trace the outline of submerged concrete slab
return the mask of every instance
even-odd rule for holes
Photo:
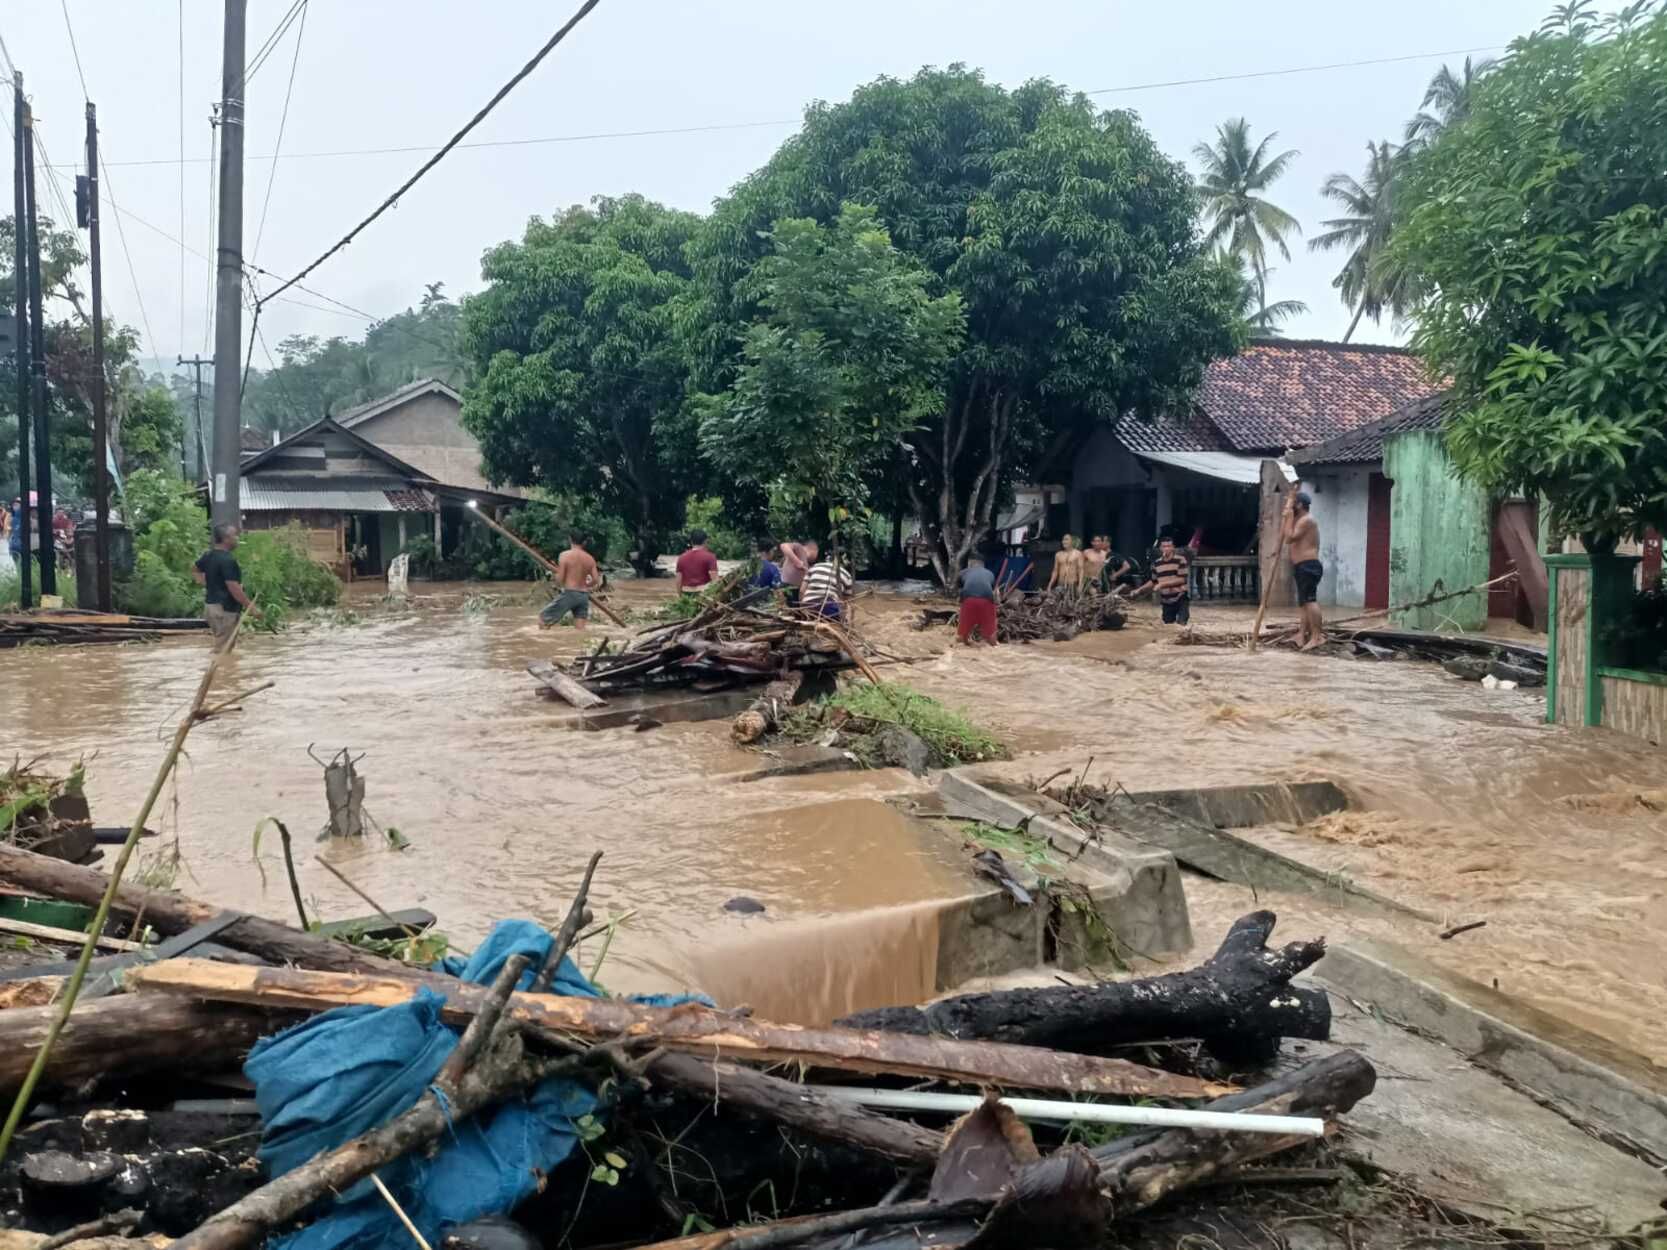
[[[766,761],[757,768],[726,776],[724,780],[743,783],[781,777],[860,770],[866,767],[853,753],[832,747],[826,747],[814,744],[806,744],[771,749],[760,753]]]
[[[1433,1035],[1481,1067],[1496,1072],[1600,1136],[1660,1160],[1667,1160],[1667,1071],[1635,1053],[1483,985],[1439,968],[1411,953],[1387,944],[1362,940],[1332,947],[1314,971],[1327,985],[1354,1000],[1370,1003],[1386,1016]]]
[[[1172,854],[1113,833],[1089,835],[1061,817],[1065,809],[1051,799],[1011,783],[970,770],[950,770],[939,779],[939,791],[947,813],[964,819],[979,820],[1007,828],[1024,826],[1030,834],[1044,838],[1067,859],[1103,875],[1107,880],[1097,886],[1102,915],[1118,942],[1130,952],[1144,956],[1178,953],[1191,949],[1192,936],[1181,874]]]
[[[1305,1052],[1288,1056],[1295,1063],[1344,1047],[1357,1049],[1377,1067],[1379,1078],[1373,1093],[1342,1118],[1341,1147],[1384,1169],[1411,1179],[1418,1189],[1469,1214],[1512,1228],[1557,1231],[1560,1240],[1587,1231],[1625,1232],[1659,1215],[1667,1184],[1654,1167],[1595,1138],[1524,1093],[1470,1063],[1446,1045],[1398,1027],[1352,1005],[1350,990],[1333,985],[1333,1042],[1305,1044]]]
[[[1279,823],[1300,825],[1349,807],[1349,797],[1332,781],[1279,783],[1136,792],[1128,796],[1137,803],[1151,804],[1219,829],[1240,828]]]

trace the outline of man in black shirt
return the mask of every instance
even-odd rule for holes
[[[205,590],[205,616],[217,647],[224,647],[236,628],[241,612],[246,609],[258,617],[259,609],[248,597],[241,584],[241,570],[232,553],[238,543],[239,531],[233,524],[215,525],[213,532],[214,545],[194,564],[193,577]]]

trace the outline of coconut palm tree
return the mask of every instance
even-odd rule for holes
[[[1468,116],[1475,86],[1480,77],[1494,63],[1489,58],[1474,63],[1467,56],[1459,75],[1445,65],[1432,77],[1421,102],[1420,110],[1407,125],[1405,135],[1407,147],[1414,149],[1428,145],[1448,126]]]
[[[1309,248],[1318,252],[1349,248],[1348,258],[1332,284],[1355,314],[1343,339],[1348,342],[1363,316],[1369,316],[1377,323],[1386,309],[1398,320],[1412,307],[1413,285],[1408,275],[1390,271],[1384,258],[1394,227],[1393,195],[1396,179],[1402,168],[1406,153],[1386,140],[1378,143],[1368,142],[1368,164],[1361,180],[1345,172],[1334,172],[1323,182],[1321,194],[1341,207],[1345,215],[1321,222],[1327,231],[1309,241]]]
[[[1305,302],[1293,299],[1281,300],[1268,304],[1263,301],[1259,285],[1255,277],[1241,270],[1241,293],[1238,313],[1253,338],[1274,338],[1282,336],[1284,323],[1309,311]],[[1276,271],[1269,268],[1264,276],[1270,277]]]
[[[1246,262],[1256,284],[1259,306],[1266,311],[1267,253],[1272,246],[1287,260],[1291,259],[1285,236],[1302,231],[1296,219],[1267,199],[1265,195],[1299,153],[1290,149],[1269,158],[1268,149],[1278,135],[1275,131],[1253,146],[1247,121],[1239,117],[1218,125],[1215,142],[1195,145],[1194,154],[1202,169],[1201,186],[1204,193],[1204,215],[1208,228],[1205,243]]]

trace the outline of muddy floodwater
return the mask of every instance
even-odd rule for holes
[[[188,759],[151,823],[166,835],[145,845],[153,861],[178,837],[182,890],[285,919],[291,910],[273,837],[260,842],[265,883],[253,857],[256,824],[278,816],[299,836],[304,890],[326,917],[364,914],[369,908],[310,858],[326,857],[383,906],[429,908],[463,948],[503,915],[559,923],[590,850],[606,851],[592,900],[599,919],[631,913],[612,940],[601,979],[615,989],[697,988],[779,1018],[826,1019],[844,1009],[929,995],[936,954],[935,907],[979,887],[951,830],[902,816],[881,800],[927,785],[893,770],[740,783],[760,757],[730,745],[726,720],[589,733],[565,727],[569,709],[537,698],[524,665],[577,650],[574,630],[539,631],[535,589],[492,587],[468,609],[463,588],[421,587],[417,608],[245,638],[227,676],[228,690],[275,682],[245,708],[193,731]],[[1653,1023],[1667,1016],[1667,754],[1617,734],[1546,727],[1537,693],[1484,691],[1427,666],[1173,645],[1143,614],[1126,630],[1058,644],[946,651],[947,633],[908,630],[909,601],[884,595],[863,600],[857,622],[897,663],[885,672],[964,709],[1015,747],[1016,759],[994,767],[1010,779],[1042,779],[1063,770],[1134,789],[1325,778],[1342,784],[1358,807],[1305,828],[1253,830],[1249,836],[1457,923],[1485,918],[1487,926],[1445,942],[1424,922],[1365,922],[1315,899],[1274,900],[1293,935],[1381,936],[1667,1063],[1667,1043]],[[141,646],[23,649],[0,654],[0,720],[8,753],[64,766],[86,754],[94,816],[107,825],[131,820],[207,657],[203,638]],[[307,748],[323,757],[345,746],[362,754],[369,814],[410,841],[409,850],[313,843],[325,815],[320,773]],[[1246,890],[1198,881],[1188,890],[1201,949],[1254,900]],[[621,588],[624,603],[666,594],[664,583]],[[724,910],[738,896],[764,905],[762,914]],[[1196,609],[1204,626],[1239,617]]]

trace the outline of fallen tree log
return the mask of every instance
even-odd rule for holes
[[[339,972],[368,972],[430,979],[419,971],[342,943],[252,915],[242,915],[214,936],[218,943],[274,961]],[[96,906],[110,881],[105,873],[0,843],[0,884],[28,894]],[[142,911],[146,923],[164,935],[180,934],[221,914],[222,908],[176,893],[123,885],[115,895],[111,912],[131,919]]]
[[[793,1061],[814,1067],[1031,1089],[1181,1098],[1211,1097],[1230,1087],[1119,1060],[994,1043],[841,1028],[813,1029],[741,1018],[692,1004],[669,1009],[648,1007],[621,1000],[518,993],[511,996],[505,1013],[536,1035],[652,1045],[708,1057],[766,1063]],[[123,982],[130,991],[156,992],[273,1008],[316,1011],[351,1005],[393,1006],[411,999],[418,987],[412,979],[231,965],[179,958],[133,970]],[[445,996],[444,1018],[453,1023],[467,1022],[486,1000],[487,989],[443,977],[423,982]]]
[[[688,1054],[664,1054],[647,1067],[647,1077],[714,1103],[774,1121],[823,1139],[845,1143],[903,1163],[922,1164],[934,1162],[941,1150],[944,1136],[935,1130],[826,1098],[797,1083],[729,1063],[712,1063]]]
[[[737,715],[732,724],[732,735],[736,742],[743,744],[756,742],[780,726],[803,682],[803,671],[793,671],[767,684],[762,691],[745,710]]]
[[[1270,950],[1265,944],[1277,921],[1273,912],[1258,911],[1236,921],[1213,956],[1195,969],[1160,976],[1082,986],[1053,986],[963,995],[920,1007],[892,1007],[858,1013],[835,1022],[844,1027],[1013,1043],[1093,1054],[1135,1043],[1197,1037],[1218,1057],[1231,1062],[1262,1062],[1276,1054],[1282,1036],[1324,1041],[1329,1036],[1330,1006],[1322,990],[1290,985],[1291,978],[1319,960],[1326,950],[1323,938]]]
[[[546,660],[527,664],[526,671],[556,695],[575,708],[584,710],[605,705],[606,700],[584,686],[580,682],[564,673]]]
[[[174,997],[122,995],[78,1004],[53,1044],[42,1079],[71,1084],[92,1077],[163,1069],[210,1073],[239,1063],[256,1040],[286,1026],[295,1017],[251,1008],[204,1004]],[[10,1093],[20,1086],[48,1032],[58,1008],[47,1005],[0,1010],[0,1092]]]

